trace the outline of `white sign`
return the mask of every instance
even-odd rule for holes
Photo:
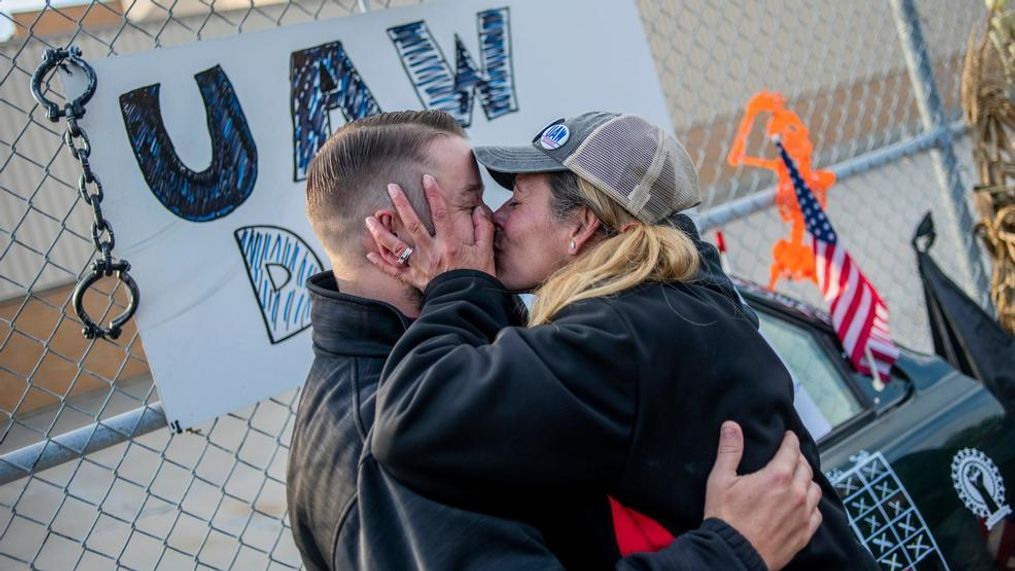
[[[432,4],[374,12],[94,62],[99,86],[83,121],[93,143],[92,162],[106,189],[104,209],[117,234],[116,254],[129,260],[143,296],[137,318],[149,362],[169,421],[177,430],[256,402],[303,383],[312,359],[306,278],[329,265],[304,216],[304,178],[309,161],[334,129],[347,121],[382,111],[439,107],[452,113],[468,130],[474,143],[526,143],[553,120],[591,110],[632,112],[663,126],[671,125],[636,8],[631,1],[598,2],[593,10],[582,0],[481,0]],[[507,196],[487,180],[488,202],[497,205]]]

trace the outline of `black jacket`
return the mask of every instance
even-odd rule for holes
[[[373,424],[375,390],[385,358],[410,321],[389,304],[338,293],[334,277],[328,271],[310,278],[315,361],[302,393],[294,427],[287,476],[288,510],[294,538],[308,569],[433,570],[481,569],[485,570],[554,569],[562,568],[535,527],[509,519],[451,507],[419,495],[390,477],[376,462],[366,444]],[[756,551],[734,530],[719,520],[709,520],[692,533],[685,534],[660,553],[631,556],[616,565],[621,569],[764,569]],[[612,536],[602,540],[610,545]]]
[[[743,426],[746,444],[740,473],[758,470],[772,458],[787,429],[796,432],[822,490],[823,526],[789,567],[799,569],[877,569],[874,560],[852,533],[840,499],[821,471],[817,447],[794,410],[791,376],[757,330],[755,318],[713,278],[690,284],[646,283],[619,294],[571,304],[548,325],[530,328],[509,326],[515,321],[513,298],[494,277],[475,271],[453,271],[435,278],[425,292],[421,316],[395,345],[382,376],[372,443],[374,454],[396,478],[441,501],[516,517],[539,527],[551,548],[568,567],[587,569],[608,567],[618,556],[617,551],[587,549],[588,537],[600,537],[610,523],[601,498],[606,494],[654,519],[676,535],[696,527],[702,519],[706,479],[715,460],[720,423],[729,418]]]

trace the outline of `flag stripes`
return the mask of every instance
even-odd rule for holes
[[[776,145],[791,177],[808,233],[812,240],[818,285],[823,297],[830,306],[832,325],[853,367],[863,374],[872,375],[872,365],[886,381],[892,365],[900,353],[891,338],[889,327],[889,311],[882,298],[841,244],[825,213],[809,188],[781,143],[777,141]],[[868,350],[874,361],[869,363]]]

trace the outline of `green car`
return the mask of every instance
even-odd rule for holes
[[[885,569],[1015,569],[1015,523],[1004,482],[1015,481],[1015,432],[1010,414],[982,384],[956,371],[939,357],[903,349],[884,390],[875,390],[871,379],[853,372],[829,323],[827,314],[748,282],[736,280],[742,294],[759,315],[762,332],[778,352],[795,378],[796,408],[817,441],[821,452],[822,466],[844,501],[854,531]]]

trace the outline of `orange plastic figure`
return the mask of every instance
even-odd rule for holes
[[[789,239],[778,239],[773,248],[773,262],[771,266],[769,288],[774,290],[779,278],[806,279],[816,282],[814,256],[810,245],[803,242],[805,225],[792,183],[784,163],[779,158],[769,159],[745,155],[745,145],[757,116],[762,113],[770,113],[765,132],[767,138],[779,137],[787,152],[793,159],[802,176],[824,209],[827,191],[835,182],[835,173],[827,170],[812,170],[811,163],[813,148],[808,131],[797,114],[786,108],[786,100],[782,95],[774,92],[762,91],[755,94],[748,103],[728,156],[728,163],[732,166],[745,165],[773,170],[778,178],[776,202],[780,216],[792,225]]]

